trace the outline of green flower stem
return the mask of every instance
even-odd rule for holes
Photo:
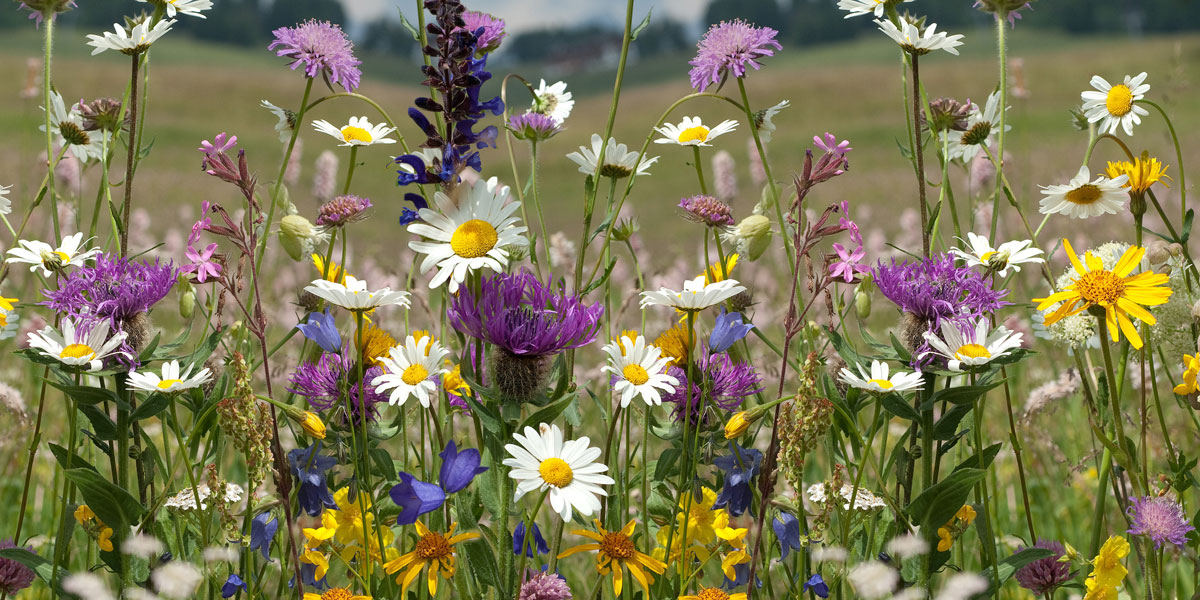
[[[949,135],[945,135],[943,141],[943,146],[942,151],[939,157],[942,165],[942,178],[941,187],[939,191],[939,205],[944,201],[948,201],[951,212],[953,226],[956,238],[962,239],[963,235],[961,230],[956,202],[951,187],[949,172],[950,161],[949,156]]]
[[[119,242],[120,256],[125,257],[128,253],[128,235],[132,198],[132,188],[135,169],[135,162],[139,146],[136,142],[138,134],[138,83],[141,64],[141,53],[135,53],[131,58],[131,90],[129,102],[128,119],[130,129],[125,179],[123,183],[124,191],[124,197],[121,215],[121,228],[119,232]]]
[[[515,193],[519,202],[523,222],[528,226],[531,222],[528,215],[527,205],[512,143],[513,137],[511,132],[508,128],[504,127],[505,150],[508,157],[513,179],[512,189]],[[510,78],[518,79],[533,95],[532,85],[519,75],[509,73],[502,80],[500,93],[501,101],[504,107],[502,117],[503,123],[508,123],[509,119],[508,111],[509,107],[507,96],[507,85]],[[531,248],[530,253],[530,258],[538,278],[542,279],[542,270],[541,263],[537,257],[536,248]]]
[[[978,398],[974,402],[973,410],[974,422],[974,438],[976,453],[979,458],[978,467],[983,468],[983,440],[982,431],[983,423],[982,406]],[[981,540],[983,548],[983,553],[992,572],[995,589],[999,590],[1002,583],[1000,579],[997,562],[997,553],[995,537],[993,534],[990,540]],[[977,486],[976,493],[982,504],[984,515],[988,522],[989,531],[995,531],[996,524],[989,499],[988,482],[987,477],[984,477]],[[975,378],[972,374],[972,386],[975,382]]]
[[[343,188],[342,195],[348,195],[353,176],[355,172],[357,164],[357,155],[359,147],[356,145],[352,145],[350,151],[350,158],[345,182]]]
[[[52,66],[54,29],[56,22],[56,17],[52,16],[43,21],[45,27],[44,38],[43,76],[43,99],[47,157],[54,157],[54,131],[51,125],[52,109]],[[58,154],[59,159],[51,159],[47,166],[47,176],[44,184],[47,188],[48,194],[51,200],[51,214],[56,244],[62,239],[59,229],[57,205],[57,196],[55,189],[54,171],[62,154]],[[64,143],[64,152],[69,144]]]
[[[700,150],[699,146],[693,146],[694,164],[700,188],[702,194],[708,195],[708,191],[704,176],[703,170],[701,162]]]
[[[1107,321],[1103,314],[1094,314],[1098,323],[1101,348],[1104,360],[1106,374],[1109,384],[1109,397],[1115,442],[1124,454],[1128,452],[1124,430],[1123,420],[1119,406],[1121,391],[1124,386],[1124,375],[1119,381],[1115,376],[1109,343],[1110,337]],[[1144,482],[1136,475],[1140,472],[1132,465],[1122,465],[1130,475],[1130,479],[1138,495],[1144,494]],[[1114,456],[1119,460],[1121,456]],[[1123,365],[1127,362],[1123,360]]]
[[[916,176],[918,187],[918,198],[922,231],[922,249],[924,257],[929,257],[931,253],[931,243],[930,238],[931,230],[928,222],[929,216],[927,201],[922,138],[919,124],[921,108],[919,61],[919,55],[915,53],[910,53],[910,62],[912,77],[912,103],[914,128],[913,141],[913,150],[916,162]]]
[[[693,361],[689,359],[686,366],[687,375],[686,386],[686,403],[684,412],[683,435],[681,442],[683,453],[680,458],[680,471],[677,478],[676,491],[680,501],[685,491],[685,480],[689,474],[687,467],[690,463],[691,457],[687,456],[689,447],[692,399]],[[694,342],[695,311],[688,310],[685,317],[688,333],[687,341]],[[674,547],[673,542],[676,530],[677,519],[672,519],[668,534],[666,547],[668,551]],[[687,546],[688,518],[684,518],[682,527],[680,548],[686,553]],[[689,484],[688,501],[684,504],[675,503],[683,510],[685,515],[690,514],[691,504],[693,500]],[[680,569],[679,577],[681,590],[686,569]]]
[[[533,527],[540,510],[544,504],[550,490],[548,486],[540,495],[529,517],[525,522],[525,534],[523,538],[520,559],[513,588],[518,591],[523,579],[527,557],[527,553],[535,547],[535,537],[533,534]]]
[[[1007,42],[1007,35],[1006,24],[1007,14],[1005,10],[996,11],[995,17],[999,70],[999,78],[998,87],[1000,94],[999,102],[1000,110],[997,137],[997,154],[999,161],[993,161],[996,165],[996,174],[995,187],[993,191],[993,219],[989,239],[994,241],[997,233],[998,221],[995,217],[998,213],[1003,175],[1003,163],[1008,95]]]
[[[1179,185],[1181,200],[1181,219],[1186,221],[1187,211],[1186,193],[1187,195],[1186,177],[1180,142],[1177,134],[1172,122],[1167,113],[1160,105],[1150,100],[1143,99],[1136,102],[1147,105],[1156,109],[1163,118],[1169,130],[1176,153],[1177,161],[1179,169]]]
[[[266,234],[274,217],[288,164],[299,134],[299,129],[303,123],[314,82],[313,78],[308,78],[301,103],[301,107],[295,118],[295,125],[292,129],[292,133],[285,152],[282,158],[277,178],[272,188],[267,217],[264,225],[266,229],[260,239],[256,253],[255,261],[256,271],[261,269],[267,243],[270,236]]]
[[[538,178],[539,165],[538,156],[538,143],[535,139],[531,144],[531,192],[540,227],[542,238],[542,244],[546,268],[550,270],[549,238],[547,232],[542,206],[540,200],[540,192]],[[531,260],[536,264],[536,246],[530,249]],[[610,206],[611,204],[611,194],[610,196]]]
[[[67,402],[69,435],[68,442],[68,460],[73,461],[77,448],[76,444],[78,427],[77,422],[78,409],[74,400],[68,397]],[[75,487],[72,482],[64,477],[64,482],[66,486],[66,494],[61,499],[57,531],[63,531],[66,526],[68,505],[73,502]],[[68,539],[64,547],[55,546],[53,557],[53,567],[50,585],[50,589],[57,589],[57,577],[60,567],[66,567],[62,564],[66,558],[70,544]],[[80,377],[77,373],[75,378],[77,387],[79,385]]]
[[[743,78],[736,78],[741,99],[741,106],[747,119],[748,124],[768,182],[781,235],[784,241],[785,254],[788,260],[790,270],[795,270],[796,253],[797,249],[792,247],[792,240],[787,233],[788,229],[783,216],[780,193],[771,172],[768,158],[760,136],[758,124],[751,108],[747,92]]]

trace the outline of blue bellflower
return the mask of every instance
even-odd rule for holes
[[[249,550],[252,551],[259,550],[265,560],[269,560],[269,553],[272,542],[279,525],[278,519],[273,518],[272,512],[266,511],[254,517],[252,521],[250,537]]]
[[[779,516],[772,520],[772,526],[775,536],[779,543],[781,555],[779,561],[785,560],[791,550],[799,551],[803,549],[803,545],[800,538],[800,530],[798,518],[788,512],[781,512]]]
[[[725,474],[724,483],[713,507],[724,508],[733,516],[740,516],[748,509],[753,499],[752,481],[759,471],[763,457],[761,452],[752,448],[743,448],[735,443],[731,443],[731,455],[719,457],[714,460],[714,465]]]
[[[480,467],[481,457],[479,451],[471,448],[458,451],[455,442],[450,440],[443,452],[438,455],[442,458],[442,463],[439,473],[439,482],[443,491],[447,495],[458,492],[466,488],[476,476],[488,470],[488,467]]]
[[[318,516],[326,508],[338,508],[326,482],[326,472],[336,464],[336,458],[320,455],[320,442],[315,442],[312,446],[302,449],[295,449],[287,453],[292,473],[299,481],[298,501],[302,509],[310,516]],[[316,456],[309,461],[314,452]]]
[[[446,494],[438,485],[422,482],[406,472],[399,472],[400,482],[391,488],[389,494],[396,505],[400,507],[401,511],[397,518],[397,523],[401,525],[410,525],[416,522],[419,516],[433,511],[441,507],[445,500]]]
[[[728,313],[723,306],[710,335],[709,342],[710,352],[715,353],[725,352],[735,343],[746,337],[755,326],[750,323],[743,323],[743,316],[738,312]]]
[[[810,590],[817,596],[821,598],[828,598],[829,594],[829,587],[820,574],[814,574],[802,585],[802,593]]]
[[[315,343],[326,352],[333,353],[340,352],[342,344],[340,335],[334,319],[330,313],[330,309],[326,307],[324,313],[310,313],[306,323],[299,324],[295,327],[307,338]]]
[[[243,591],[247,591],[247,584],[236,574],[231,574],[221,588],[221,597],[227,599],[237,594],[239,590]]]
[[[536,523],[532,527],[533,531],[533,543],[525,551],[526,556],[530,558],[535,558],[535,548],[537,554],[549,553],[549,548]],[[522,550],[525,546],[525,523],[523,520],[518,523],[513,533],[513,553],[519,556]]]

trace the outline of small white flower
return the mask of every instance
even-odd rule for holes
[[[704,125],[699,117],[685,117],[680,124],[676,125],[668,123],[654,129],[665,137],[656,139],[654,143],[665,144],[675,144],[683,146],[711,146],[708,142],[725,133],[731,132],[736,128],[737,122],[733,120],[726,120],[711,128]]]
[[[420,148],[414,150],[406,156],[416,156],[426,168],[433,164],[435,159],[439,161],[443,159],[443,151],[433,148]],[[397,168],[404,171],[415,176],[417,173],[413,166],[405,162],[396,162]]]
[[[812,559],[816,564],[825,563],[841,563],[846,561],[848,557],[848,553],[845,548],[838,546],[833,546],[817,545],[815,546],[810,546],[812,555]]]
[[[1143,99],[1150,86],[1144,83],[1148,73],[1143,72],[1134,77],[1126,75],[1122,83],[1113,85],[1098,75],[1093,77],[1090,82],[1094,89],[1081,92],[1082,108],[1090,124],[1100,121],[1099,132],[1115,134],[1118,127],[1122,128],[1126,135],[1133,135],[1133,125],[1141,123],[1141,117],[1150,114],[1147,110],[1137,105],[1136,101]]]
[[[292,133],[292,118],[289,118],[289,111],[279,107],[266,100],[261,100],[261,106],[269,111],[278,118],[275,128],[281,142],[286,144],[290,140]]]
[[[969,231],[967,235],[969,245],[969,249],[963,250],[956,247],[950,249],[950,253],[962,260],[970,267],[982,266],[986,268],[997,267],[996,273],[1001,276],[1005,276],[1010,268],[1019,273],[1021,264],[1044,263],[1043,251],[1037,248],[1032,248],[1032,240],[1015,240],[1002,243],[998,248],[993,248],[986,237]]]
[[[837,8],[849,12],[844,18],[849,19],[857,16],[872,15],[878,19],[884,16],[886,7],[890,2],[897,5],[900,1],[907,2],[911,2],[914,0],[839,0]]]
[[[978,104],[971,103],[967,120],[967,130],[963,132],[949,130],[940,133],[941,138],[948,138],[948,157],[952,160],[957,160],[967,164],[979,154],[982,148],[991,147],[993,138],[991,134],[998,130],[1000,118],[1000,92],[992,92],[988,97],[982,109]],[[1011,130],[1011,125],[1006,123],[1004,127],[1005,132]]]
[[[121,552],[125,554],[147,559],[161,555],[165,549],[164,544],[156,538],[143,534],[138,533],[130,536],[121,543]]]
[[[384,124],[373,124],[365,117],[351,117],[347,125],[338,127],[324,120],[314,120],[313,125],[316,130],[326,134],[342,142],[341,146],[369,146],[375,144],[391,144],[397,141],[386,136],[397,130],[395,127],[389,127]]]
[[[851,509],[850,501],[853,496],[854,502],[854,510],[863,511],[868,511],[885,508],[887,504],[878,495],[860,486],[856,491],[851,483],[844,483],[838,492],[842,500],[842,509],[847,511]],[[812,485],[806,490],[809,500],[816,504],[823,504],[827,502],[826,483],[817,483]]]
[[[1090,171],[1085,164],[1080,169],[1075,177],[1066,185],[1040,186],[1045,197],[1040,200],[1040,212],[1044,214],[1061,213],[1073,218],[1086,218],[1108,214],[1115,214],[1123,208],[1128,195],[1124,189],[1129,177],[1123,174],[1112,180],[1102,175],[1089,183]]]
[[[861,376],[856,375],[847,368],[842,368],[839,373],[839,380],[853,387],[874,392],[900,392],[920,388],[923,384],[922,374],[918,372],[907,372],[901,371],[889,376],[889,364],[873,359],[869,373],[859,364],[858,369]]]
[[[0,185],[0,215],[7,215],[12,213],[12,202],[8,195],[13,186],[12,185],[6,186]]]
[[[197,509],[197,503],[192,489],[189,485],[164,502],[165,507],[184,511]],[[244,495],[244,489],[239,485],[228,481],[222,501],[225,504],[235,504],[241,501]],[[207,484],[199,484],[195,490],[199,497],[199,509],[207,511],[208,505],[207,501],[213,494]]]
[[[899,574],[895,569],[880,561],[872,560],[855,565],[848,573],[848,577],[855,591],[865,600],[872,600],[890,596],[899,581]]]
[[[155,42],[169,31],[176,21],[169,19],[161,20],[151,28],[149,18],[127,30],[120,24],[114,24],[114,32],[106,32],[101,35],[88,34],[88,45],[95,47],[91,55],[99,54],[107,50],[115,50],[127,55],[135,55],[145,51]]]
[[[8,252],[8,257],[5,262],[31,264],[30,272],[35,272],[40,268],[44,277],[50,277],[53,273],[51,267],[62,268],[73,266],[79,267],[84,266],[86,261],[102,252],[98,249],[81,250],[83,232],[79,232],[64,238],[57,249],[47,243],[37,240],[32,241],[18,240],[19,248],[11,248]]]
[[[511,457],[503,460],[503,464],[511,468],[509,476],[517,481],[514,502],[529,492],[549,490],[549,498],[552,509],[566,522],[571,520],[573,509],[585,516],[595,514],[601,507],[598,497],[608,495],[600,486],[615,484],[614,480],[605,474],[609,467],[596,461],[602,454],[599,448],[589,447],[590,439],[586,437],[564,442],[562,431],[555,425],[543,425],[541,432],[531,427],[525,427],[524,434],[514,433],[514,438],[518,443],[504,446]]]
[[[140,2],[148,2],[153,4],[164,5],[168,17],[173,19],[179,14],[201,18],[207,18],[201,13],[214,7],[212,0],[137,0]]]
[[[682,291],[675,291],[664,287],[657,291],[641,292],[641,308],[655,305],[672,307],[682,311],[699,311],[720,304],[747,289],[734,279],[727,279],[712,283],[706,283],[706,277],[702,275],[694,279],[686,281]]]
[[[27,336],[29,347],[37,349],[46,355],[72,367],[84,367],[93,371],[101,369],[105,358],[118,354],[126,354],[117,350],[125,339],[126,333],[120,332],[108,337],[109,325],[107,321],[100,320],[87,325],[79,323],[68,317],[64,317],[61,324],[62,332],[57,331],[50,325],[37,332],[32,332]]]
[[[551,117],[558,125],[562,125],[570,114],[575,103],[572,94],[567,91],[567,83],[560,81],[548,86],[543,78],[534,93],[536,97],[531,110]]]
[[[83,164],[101,160],[104,148],[104,140],[110,136],[109,132],[101,130],[86,132],[88,144],[80,144],[72,143],[68,145],[62,134],[64,124],[68,124],[79,132],[83,132],[83,119],[78,104],[73,104],[68,108],[60,94],[52,90],[50,106],[50,123],[51,129],[56,135],[58,145],[67,145],[68,151]],[[43,123],[37,128],[43,132],[47,129]],[[40,107],[44,111],[46,107]]]
[[[986,591],[989,587],[989,580],[981,574],[963,571],[955,573],[947,578],[934,600],[968,600]]]
[[[922,537],[910,533],[906,533],[888,541],[885,548],[890,555],[901,560],[923,555],[929,552],[930,546]]]
[[[183,600],[191,597],[204,577],[196,567],[189,563],[181,560],[174,560],[164,564],[151,572],[150,578],[156,591],[162,597],[174,600]]]
[[[90,572],[85,572],[70,573],[62,579],[62,590],[81,598],[89,600],[114,600],[114,596],[100,577]]]
[[[760,141],[765,144],[771,142],[773,134],[776,130],[776,126],[773,121],[774,117],[785,108],[790,106],[790,100],[783,100],[783,101],[767,109],[758,112],[756,116]]]
[[[169,362],[164,362],[161,367],[161,376],[153,371],[145,372],[130,371],[128,382],[131,388],[152,392],[171,393],[200,387],[211,379],[209,368],[203,368],[192,376],[191,374],[194,364],[181,371],[179,360],[173,360]]]
[[[937,32],[937,23],[930,23],[923,32],[907,20],[901,19],[902,29],[898,29],[890,20],[883,20],[875,19],[879,29],[898,44],[905,50],[913,54],[920,55],[937,50],[943,50],[954,55],[958,55],[957,47],[962,45],[963,34],[949,35],[944,32]]]
[[[620,179],[634,175],[648,175],[648,168],[657,161],[659,157],[643,158],[639,164],[639,152],[630,151],[625,144],[616,142],[614,138],[609,138],[606,145],[599,134],[593,134],[591,138],[591,147],[579,146],[579,152],[573,152],[566,155],[568,159],[579,165],[579,172],[589,175]],[[603,165],[597,169],[602,148],[604,155]]]
[[[394,291],[387,287],[372,291],[368,290],[366,282],[347,274],[344,284],[321,279],[314,280],[310,285],[305,287],[305,291],[333,304],[352,311],[368,311],[380,307],[398,305],[406,308],[410,306],[408,291]]]
[[[429,408],[436,397],[436,378],[450,371],[443,366],[449,351],[426,335],[419,340],[410,335],[406,338],[404,346],[391,347],[388,356],[379,358],[384,370],[384,374],[374,377],[370,383],[381,394],[391,391],[388,401],[390,405],[401,406],[413,395],[423,407]]]
[[[670,357],[661,357],[661,349],[652,345],[647,345],[646,339],[639,334],[635,340],[623,335],[619,342],[615,341],[604,346],[603,350],[609,357],[608,364],[602,368],[602,372],[608,372],[615,376],[614,391],[620,395],[620,404],[622,408],[628,407],[634,397],[640,397],[647,405],[657,406],[662,404],[660,392],[673,393],[680,383],[677,378],[665,373]]]
[[[924,339],[933,349],[923,355],[932,354],[946,359],[948,368],[953,371],[959,371],[966,367],[979,366],[1006,355],[1021,345],[1023,336],[1020,332],[1014,332],[1001,325],[989,333],[990,324],[987,318],[979,318],[974,325],[962,330],[957,324],[949,320],[942,322],[940,337],[932,332],[924,332]]]

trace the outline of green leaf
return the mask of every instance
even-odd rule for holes
[[[151,358],[158,347],[160,343],[161,336],[161,332],[159,330],[139,355],[139,362],[144,364],[145,363],[150,362]]]
[[[654,479],[658,481],[663,481],[669,475],[675,472],[674,466],[681,454],[680,450],[676,448],[668,448],[663,452],[655,463],[654,474]]]
[[[64,470],[65,476],[77,486],[89,507],[104,523],[120,535],[126,532],[145,511],[137,499],[124,489],[112,483],[95,471],[84,468],[76,468]]]
[[[849,345],[841,335],[831,329],[826,331],[834,348],[845,362],[852,365],[862,364],[863,361],[859,354]]]
[[[96,472],[95,467],[76,454],[71,454],[66,448],[50,442],[49,446],[59,464],[63,469],[82,468],[89,469]]]
[[[134,421],[150,418],[156,416],[169,406],[172,399],[171,395],[155,392],[146,401],[139,405],[132,413],[130,418]]]
[[[984,385],[950,387],[936,391],[922,406],[922,410],[928,410],[942,402],[959,405],[964,404],[971,404],[992,389],[1003,383],[1003,380]]]
[[[420,42],[420,33],[416,27],[407,20],[402,10],[397,9],[401,23],[401,24],[410,34],[415,42]]]
[[[47,380],[52,386],[62,391],[72,399],[81,405],[93,405],[100,404],[106,401],[114,403],[121,408],[127,408],[128,406],[122,398],[112,390],[89,386],[79,386],[62,384]]]
[[[641,33],[650,23],[653,10],[651,8],[641,22],[632,30],[630,40],[635,41]]]
[[[920,421],[921,415],[914,407],[909,404],[897,393],[888,393],[879,399],[883,408],[895,416],[912,421]]]
[[[501,578],[500,571],[496,561],[496,553],[492,552],[486,543],[481,540],[467,541],[462,547],[470,565],[469,571],[474,578],[478,588],[481,592],[488,587],[499,589]],[[502,548],[500,551],[509,551]]]
[[[1180,243],[1186,245],[1186,244],[1190,237],[1194,218],[1194,209],[1188,209],[1183,223],[1181,228],[1180,239]]]
[[[115,440],[117,436],[117,429],[116,425],[105,412],[92,405],[79,405],[78,410],[85,415],[95,430],[96,437],[103,440]]]
[[[31,569],[42,580],[48,584],[53,580],[54,568],[50,560],[21,547],[0,549],[0,558],[13,560]],[[59,583],[69,573],[64,569],[59,568],[57,579]]]
[[[982,458],[983,464],[979,465],[980,459],[980,454],[976,453],[964,460],[953,469],[956,471],[967,468],[979,468],[986,469],[993,461],[1004,444],[998,442],[985,448],[982,453]]]
[[[974,486],[984,478],[985,471],[981,469],[966,468],[952,473],[941,481],[926,489],[911,502],[906,510],[912,522],[921,526],[926,535],[931,535],[953,517],[964,504]]]
[[[472,411],[478,416],[483,427],[491,433],[498,434],[502,431],[502,423],[499,416],[495,411],[479,402],[473,395],[465,397],[467,401],[471,406]],[[475,390],[475,385],[471,387]]]
[[[602,275],[587,286],[580,294],[582,296],[600,287],[610,276],[615,266],[616,262],[616,258],[611,258]]]
[[[962,420],[972,409],[971,405],[964,404],[955,406],[945,413],[936,423],[933,430],[933,436],[935,440],[945,441],[954,437],[959,425]]]
[[[525,419],[521,423],[519,430],[523,430],[526,427],[532,427],[536,429],[541,423],[552,423],[562,414],[571,403],[575,401],[576,396],[573,394],[565,397],[532,413]]]
[[[502,502],[499,493],[501,485],[500,476],[500,470],[496,468],[492,468],[479,475],[480,485],[473,486],[479,491],[480,499],[487,511],[493,516],[505,514]],[[497,462],[497,457],[493,456],[493,462]]]

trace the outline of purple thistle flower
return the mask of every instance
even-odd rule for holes
[[[1164,542],[1176,545],[1181,548],[1186,544],[1186,535],[1195,528],[1189,523],[1181,505],[1174,499],[1165,496],[1153,497],[1147,496],[1140,498],[1134,498],[1127,510],[1127,514],[1130,518],[1131,526],[1126,532],[1132,535],[1146,535],[1154,542],[1156,548],[1161,548]]]
[[[703,195],[698,195],[681,199],[678,206],[686,212],[685,217],[693,221],[704,224],[710,227],[730,226],[734,224],[731,206],[711,196]]]
[[[735,410],[740,406],[745,398],[763,390],[760,386],[761,378],[750,363],[735,363],[726,353],[712,354],[706,351],[700,353],[693,367],[693,375],[697,381],[691,383],[691,419],[697,421],[703,393],[707,390],[709,406],[714,405],[727,411]],[[664,395],[662,400],[676,404],[672,414],[677,421],[682,420],[687,412],[687,386],[677,385],[673,393]],[[668,368],[668,373],[682,382],[687,381],[687,369],[676,366]]]
[[[603,306],[598,303],[588,306],[577,296],[553,292],[553,280],[544,285],[529,271],[524,269],[518,274],[499,274],[483,279],[478,297],[471,290],[463,288],[453,300],[447,314],[452,325],[460,332],[499,347],[514,355],[525,357],[546,356],[590,344],[597,337]]]
[[[711,27],[699,41],[697,56],[688,63],[694,67],[688,72],[692,87],[701,93],[710,86],[718,84],[731,73],[738,78],[745,77],[747,64],[757,70],[761,66],[757,60],[762,57],[774,55],[774,50],[781,50],[781,45],[775,39],[778,32],[768,27],[757,27],[740,19],[731,22],[725,21]]]
[[[15,596],[17,592],[30,586],[35,576],[33,570],[14,560],[6,558],[0,558],[0,592],[10,597]],[[11,540],[0,540],[0,549],[13,548],[17,547]],[[32,547],[24,549],[32,551]]]
[[[325,353],[315,363],[309,362],[301,363],[290,378],[288,391],[306,398],[310,406],[318,410],[327,410],[341,405],[343,391],[348,392],[354,423],[359,423],[363,403],[359,399],[360,386],[366,401],[365,409],[368,418],[373,420],[377,414],[375,407],[379,402],[386,402],[387,398],[376,391],[374,386],[357,384],[354,353],[343,347],[341,354]],[[376,365],[364,370],[362,380],[368,382],[382,373],[382,369]]]
[[[522,583],[517,600],[569,600],[574,597],[565,579],[555,573],[537,572],[530,570],[531,575]]]
[[[1056,541],[1051,540],[1039,539],[1034,548],[1046,549],[1054,552],[1052,556],[1036,560],[1028,564],[1016,571],[1015,578],[1020,586],[1039,596],[1052,591],[1070,580],[1073,576],[1070,570],[1070,563],[1058,562],[1065,552],[1064,546]],[[1017,552],[1024,551],[1025,547],[1018,547]]]
[[[353,44],[340,27],[327,21],[310,20],[293,27],[282,27],[274,31],[275,40],[268,46],[268,50],[276,50],[277,56],[293,59],[290,67],[294,70],[303,64],[306,77],[313,78],[323,74],[331,83],[341,85],[348,92],[352,92],[360,85],[361,73],[358,67],[361,63],[353,54]]]
[[[474,33],[477,39],[475,52],[477,56],[481,56],[497,49],[506,35],[505,26],[505,21],[490,14],[478,11],[469,10],[460,15],[465,25],[455,31],[465,30]]]
[[[521,114],[510,117],[507,127],[518,139],[538,141],[549,139],[563,130],[558,122],[550,116],[531,111],[527,111]]]
[[[321,206],[319,210],[316,225],[328,227],[338,227],[364,219],[366,210],[373,206],[369,199],[351,195],[344,195],[337,197]]]

